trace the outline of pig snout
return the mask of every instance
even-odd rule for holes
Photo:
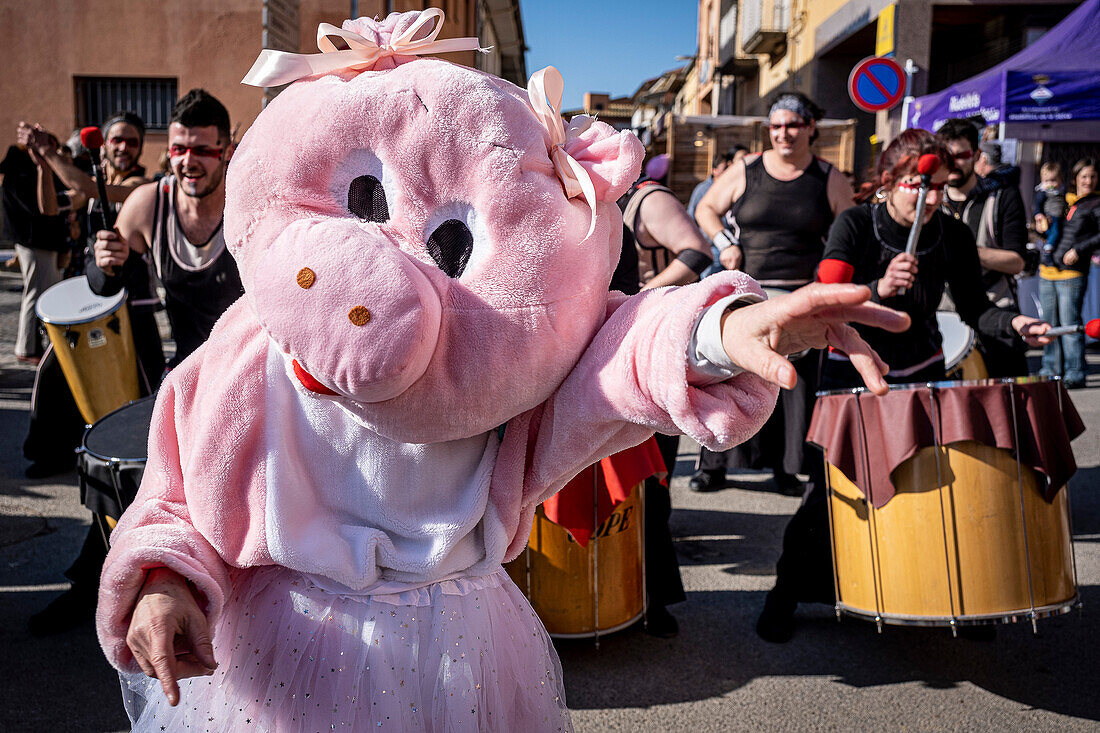
[[[317,392],[339,394],[359,402],[381,402],[399,395],[424,374],[438,341],[441,313],[440,298],[429,279],[414,260],[398,248],[395,241],[378,227],[365,227],[347,220],[295,222],[278,237],[256,269],[253,297],[261,320],[276,343],[296,362],[295,370],[303,384]]]

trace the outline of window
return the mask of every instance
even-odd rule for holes
[[[147,131],[167,131],[173,105],[177,98],[177,79],[171,78],[74,77],[76,121],[78,127],[102,124],[118,111],[131,111],[143,118]]]

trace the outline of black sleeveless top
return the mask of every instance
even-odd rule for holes
[[[235,261],[226,247],[221,223],[206,242],[196,245],[187,241],[176,216],[176,189],[174,177],[169,176],[158,182],[153,228],[153,241],[150,246],[160,279],[166,291],[166,309],[178,350],[170,365],[176,365],[200,346],[209,336],[216,321],[243,293],[243,287]]]
[[[739,230],[739,240],[744,256],[742,270],[764,284],[797,286],[813,281],[815,269],[822,257],[825,238],[834,217],[827,193],[827,182],[832,166],[815,157],[803,174],[792,181],[779,181],[766,172],[762,154],[746,166],[746,187],[744,193],[732,204],[731,213]]]

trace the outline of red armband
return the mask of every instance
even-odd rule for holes
[[[854,274],[854,269],[853,265],[838,259],[833,259],[829,258],[819,262],[817,278],[818,282],[827,283],[846,283],[851,282]]]

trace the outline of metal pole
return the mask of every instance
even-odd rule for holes
[[[1011,380],[1008,385],[1011,407],[1012,405],[1013,436],[1016,458],[1021,520],[1024,539],[1025,558],[1030,606],[1029,617],[1032,623],[1033,633],[1037,635],[1037,617],[1035,609],[1035,602],[1033,589],[1027,521],[1024,500],[1024,487],[1022,477],[1022,464],[1020,454],[1020,444],[1014,384]]]
[[[901,130],[909,129],[909,111],[913,100],[912,89],[913,77],[918,68],[910,57],[906,62],[904,68],[906,76],[906,95],[903,101]]]
[[[946,577],[949,599],[950,619],[949,623],[953,637],[957,637],[957,621],[954,602],[951,575],[951,566],[946,524],[946,514],[944,506],[944,483],[942,474],[940,454],[942,444],[935,388],[931,383],[928,385],[933,425],[934,443],[934,451],[941,516],[941,528],[943,537]],[[958,552],[956,548],[956,566],[961,569],[961,563],[958,557]]]
[[[876,615],[875,620],[877,632],[881,634],[883,629],[883,608],[884,602],[881,596],[881,566],[879,560],[877,540],[877,528],[875,520],[875,509],[871,498],[872,489],[870,477],[870,466],[869,449],[867,441],[865,420],[860,399],[862,390],[855,392],[860,431],[861,463],[863,477],[863,490],[868,516],[868,524],[869,548],[871,555],[872,569],[876,608]]]
[[[601,469],[598,463],[592,466],[593,506],[593,520],[594,532],[592,542],[593,570],[594,631],[595,647],[599,649],[599,572],[598,545],[600,530],[598,519],[598,484],[597,471]]]

